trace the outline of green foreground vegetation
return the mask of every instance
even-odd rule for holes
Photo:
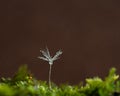
[[[100,77],[87,78],[85,84],[74,85],[64,84],[57,86],[56,84],[52,83],[52,89],[49,88],[49,84],[45,81],[41,81],[34,78],[28,70],[26,65],[20,67],[18,71],[12,78],[4,78],[2,77],[0,81],[0,96],[120,96],[120,84],[119,75],[116,75],[116,70],[115,68],[111,68],[107,77],[103,79],[99,78]]]

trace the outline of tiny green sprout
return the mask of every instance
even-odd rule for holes
[[[57,51],[55,55],[53,57],[51,56],[48,48],[46,46],[46,50],[40,50],[40,51],[44,57],[39,56],[38,58],[43,60],[48,61],[49,65],[50,65],[49,72],[49,87],[51,90],[51,69],[54,61],[58,59],[59,59],[59,57],[62,53],[62,51],[61,50]]]

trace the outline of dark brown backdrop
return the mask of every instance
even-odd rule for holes
[[[52,73],[52,80],[57,83],[70,82],[68,83],[74,84],[78,83],[86,78],[86,77],[99,76],[103,77],[107,75],[108,69],[115,66],[120,74],[120,70],[120,29],[120,0],[0,0],[0,27],[1,25],[0,32],[0,77],[5,76],[11,76],[16,71],[19,66],[23,64],[27,64],[34,75],[39,79],[44,80],[48,80],[48,71],[49,65],[45,62],[36,58],[40,55],[39,50],[47,45],[53,55],[58,49],[63,49],[63,54],[60,60],[56,61],[53,68]]]

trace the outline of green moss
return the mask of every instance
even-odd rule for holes
[[[45,81],[41,81],[34,78],[28,70],[27,66],[23,65],[25,66],[20,67],[18,71],[13,78],[1,78],[0,83],[0,96],[120,96],[119,94],[120,90],[120,80],[119,82],[118,77],[120,76],[116,75],[116,70],[115,68],[111,68],[108,75],[105,79],[102,79],[98,77],[88,78],[86,80],[86,84],[83,86],[82,84],[81,86],[77,85],[72,86],[68,84],[63,84],[60,86],[58,86],[53,83],[52,84],[52,89],[50,89],[48,83]]]

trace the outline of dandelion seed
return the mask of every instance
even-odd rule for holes
[[[45,50],[40,50],[40,51],[44,57],[39,56],[38,58],[44,60],[44,61],[48,61],[49,65],[50,65],[49,72],[49,87],[51,90],[51,69],[54,61],[58,59],[59,59],[59,57],[62,53],[62,51],[61,50],[57,51],[55,55],[53,57],[51,56],[48,48],[46,46],[46,50],[44,51]]]

